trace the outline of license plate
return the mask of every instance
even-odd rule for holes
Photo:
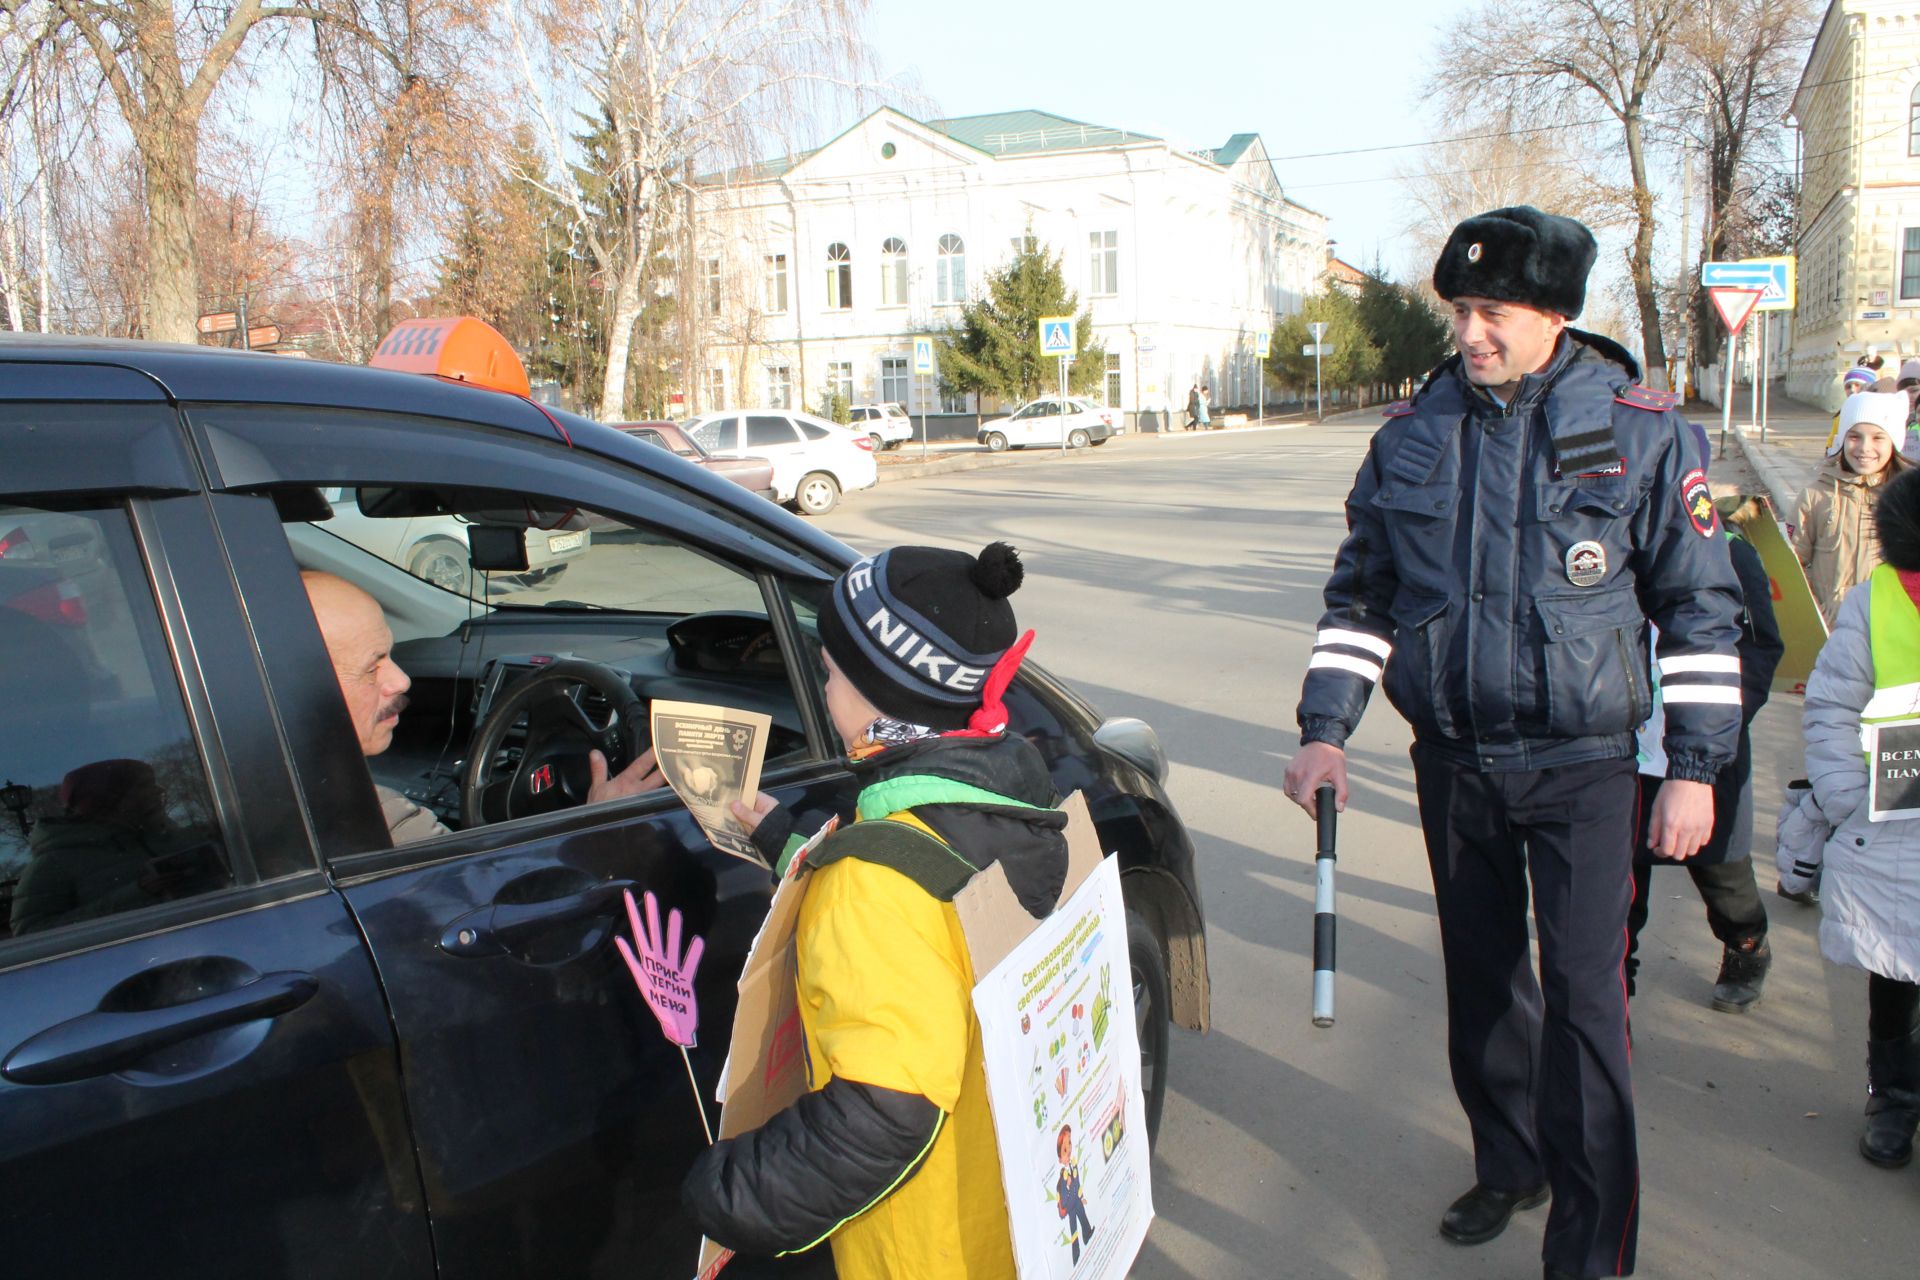
[[[583,545],[584,535],[581,531],[549,535],[548,540],[548,548],[551,553],[559,553],[578,549]]]

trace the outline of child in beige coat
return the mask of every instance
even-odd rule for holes
[[[1865,580],[1881,559],[1872,516],[1881,486],[1908,465],[1900,454],[1906,439],[1909,402],[1905,392],[1859,392],[1843,402],[1839,433],[1828,451],[1828,456],[1797,505],[1791,525],[1793,545],[1823,617],[1830,628],[1848,589]]]

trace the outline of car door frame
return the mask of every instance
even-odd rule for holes
[[[152,608],[223,849],[235,871],[235,885],[0,942],[0,978],[15,1016],[46,1031],[16,1044],[13,1030],[0,1035],[0,1153],[28,1127],[41,1161],[69,1150],[73,1175],[47,1184],[88,1190],[81,1217],[66,1231],[45,1211],[16,1239],[8,1260],[20,1276],[74,1274],[100,1266],[150,1275],[285,1272],[297,1253],[326,1252],[299,1262],[317,1275],[429,1277],[434,1273],[424,1205],[399,1089],[397,1046],[370,957],[320,864],[217,522],[177,408],[154,380],[121,365],[0,360],[0,449],[8,458],[9,500],[84,500],[124,510],[143,576],[123,578],[132,609]],[[105,1048],[48,1059],[52,1046],[121,1034],[127,991],[158,981],[186,989],[174,1003],[131,1005],[147,1034],[198,1028],[134,1057]],[[82,450],[43,407],[25,424],[11,420],[21,401],[99,409]],[[12,1213],[33,1207],[23,1193],[0,1198]],[[149,1221],[172,1203],[194,1206],[165,1222]],[[42,1270],[30,1246],[40,1239],[52,1249]],[[114,1189],[131,1179],[142,1188],[124,1203]],[[234,1133],[209,1119],[222,1113],[242,1127]],[[238,1024],[215,1006],[256,1015]]]

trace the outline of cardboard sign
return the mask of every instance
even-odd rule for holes
[[[1762,514],[1740,526],[1740,530],[1758,554],[1768,574],[1775,617],[1785,648],[1771,685],[1774,693],[1804,694],[1806,682],[1829,633],[1814,599],[1803,568],[1795,555],[1769,499],[1756,495],[1763,508]]]
[[[1874,822],[1920,818],[1920,717],[1902,720],[1864,725],[1862,732],[1869,768],[1868,817]]]

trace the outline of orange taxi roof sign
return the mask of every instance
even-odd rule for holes
[[[504,336],[486,322],[470,316],[410,319],[395,326],[380,343],[368,364],[373,367],[428,374],[522,396],[530,395],[530,383],[523,364]]]

